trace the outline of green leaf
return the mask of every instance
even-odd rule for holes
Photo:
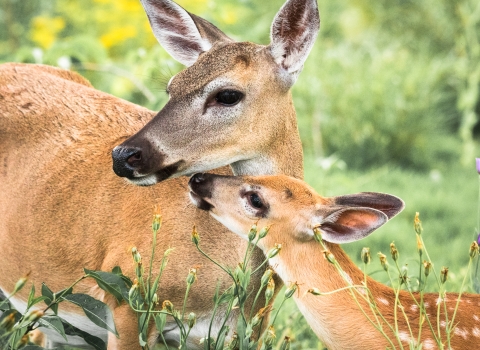
[[[37,345],[28,345],[20,349],[25,350],[46,350],[46,348],[41,347]]]
[[[32,286],[28,297],[27,304],[27,309],[29,309],[33,304],[33,302],[35,294],[35,287],[32,283]]]
[[[128,294],[129,288],[122,277],[118,274],[100,271],[96,271],[84,269],[85,273],[89,276],[95,279],[99,287],[104,290],[113,295],[116,299],[119,304],[124,300],[128,301]]]
[[[44,316],[38,320],[40,327],[44,327],[55,331],[61,335],[68,342],[62,322],[61,318],[57,316]]]
[[[42,297],[43,295],[45,297],[44,301],[47,306],[48,306],[52,303],[55,298],[53,291],[44,283],[42,283],[41,291]],[[56,314],[58,313],[58,304],[55,304],[51,306],[51,310]]]
[[[62,318],[62,322],[66,334],[72,336],[78,336],[84,339],[86,343],[92,346],[97,350],[107,350],[107,346],[106,344],[102,339],[95,336],[89,334],[73,326],[64,320]]]
[[[116,335],[118,338],[118,333],[115,327],[112,314],[108,306],[104,303],[86,294],[77,294],[69,294],[62,298],[76,305],[81,307],[84,311],[86,315],[92,322]]]
[[[163,333],[164,328],[166,323],[166,317],[167,315],[163,313],[159,313],[154,316],[154,317],[156,328],[159,333]]]
[[[219,335],[216,342],[215,350],[222,350],[224,349],[226,336],[229,330],[229,327],[227,326],[223,326],[219,333]]]

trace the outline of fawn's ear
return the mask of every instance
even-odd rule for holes
[[[403,201],[397,197],[386,194],[378,193],[366,192],[346,196],[332,197],[333,205],[329,207],[320,209],[316,218],[322,232],[322,236],[324,240],[334,243],[346,243],[359,240],[367,236],[397,214],[403,209],[404,205]]]
[[[272,24],[271,31],[271,41],[270,48],[272,56],[277,64],[286,70],[290,78],[290,84],[294,83],[298,75],[301,71],[304,63],[308,55],[312,48],[318,33],[320,25],[320,19],[316,0],[287,0],[276,16]]]
[[[158,41],[171,56],[181,63],[187,66],[193,65],[197,60],[200,53],[208,51],[213,45],[217,41],[231,42],[232,40],[211,23],[195,15],[189,13],[176,3],[170,0],[141,0],[143,6],[147,14],[153,32]]]

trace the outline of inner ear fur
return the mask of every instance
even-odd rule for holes
[[[404,206],[404,202],[399,198],[388,194],[372,192],[362,192],[362,193],[340,196],[332,198],[335,204],[339,206],[372,208],[382,212],[390,219],[403,210]]]

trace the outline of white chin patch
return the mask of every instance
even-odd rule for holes
[[[225,217],[219,216],[214,213],[210,210],[210,214],[218,221],[223,225],[243,239],[248,240],[248,230],[246,230],[234,220],[229,217]]]
[[[131,179],[127,179],[128,182],[135,185],[140,186],[150,186],[155,184],[158,182],[156,177],[155,174],[151,174],[143,177]]]

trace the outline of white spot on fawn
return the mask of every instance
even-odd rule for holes
[[[436,349],[435,344],[432,339],[425,339],[423,343],[423,349],[426,350],[431,350]]]
[[[410,342],[411,339],[409,334],[406,332],[399,332],[398,337],[399,335],[399,339],[403,342]]]
[[[478,327],[474,327],[472,330],[472,334],[476,337],[480,337],[480,329]]]
[[[429,303],[427,301],[426,303],[425,301],[424,306],[425,309],[429,307]]]
[[[459,335],[460,336],[464,339],[466,340],[467,339],[468,331],[464,329],[456,328],[455,327],[454,333],[455,335]]]
[[[480,321],[480,319],[477,315],[473,315],[473,319],[476,321]]]
[[[446,326],[446,322],[445,321],[441,321],[440,324],[441,327],[445,328]]]
[[[410,308],[410,309],[412,312],[416,312],[418,310],[418,306],[416,304],[412,304]]]
[[[377,298],[377,301],[383,304],[388,306],[389,305],[389,301],[387,299],[383,298]]]

